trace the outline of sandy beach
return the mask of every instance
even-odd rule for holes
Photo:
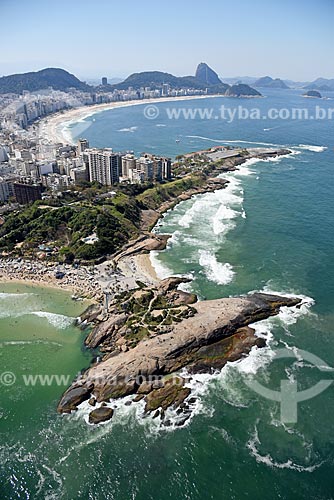
[[[40,286],[44,286],[68,291],[77,297],[85,297],[99,302],[103,301],[103,293],[107,291],[112,293],[116,293],[121,290],[131,289],[137,287],[137,280],[149,285],[155,285],[159,280],[151,263],[149,254],[142,254],[129,257],[127,257],[118,262],[116,272],[110,260],[103,263],[89,268],[80,267],[76,269],[69,265],[61,265],[61,271],[65,273],[62,279],[55,278],[55,272],[59,269],[59,265],[52,263],[45,263],[37,261],[31,261],[20,259],[4,259],[0,260],[0,283],[7,283],[28,284]]]
[[[71,292],[78,297],[84,296],[96,300],[100,300],[102,295],[102,290],[93,270],[81,267],[76,269],[68,265],[64,265],[60,266],[55,263],[48,263],[19,259],[0,259],[0,283],[15,283],[30,284],[49,287],[66,290]],[[63,279],[56,279],[55,274],[60,269],[64,274]]]
[[[76,141],[74,141],[67,127],[70,125],[83,120],[97,113],[112,109],[138,105],[146,105],[164,102],[171,102],[210,98],[225,97],[221,95],[202,95],[198,96],[193,96],[169,97],[163,98],[149,99],[114,102],[81,107],[75,108],[65,112],[60,112],[46,117],[39,121],[37,134],[42,141],[54,144],[58,143],[69,144],[75,144]]]

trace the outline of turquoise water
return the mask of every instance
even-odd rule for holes
[[[332,417],[334,410],[333,385],[321,394],[298,405],[298,420],[294,424],[281,422],[279,403],[264,398],[249,388],[245,382],[255,380],[278,391],[281,380],[297,380],[299,390],[311,387],[324,376],[306,360],[273,360],[273,352],[283,347],[304,349],[330,365],[334,364],[333,291],[334,276],[333,171],[334,125],[327,121],[276,122],[242,121],[227,124],[217,120],[168,120],[163,112],[170,103],[159,103],[160,115],[157,121],[144,119],[142,105],[98,114],[85,134],[93,146],[112,146],[116,149],[148,150],[171,155],[211,146],[217,141],[246,141],[291,146],[296,154],[276,161],[247,163],[237,174],[227,174],[230,184],[226,190],[188,200],[167,214],[155,230],[173,234],[167,250],[152,257],[160,275],[175,273],[194,277],[190,288],[207,299],[259,290],[293,293],[304,297],[304,306],[259,324],[256,331],[269,339],[269,347],[255,352],[244,361],[229,366],[214,377],[200,376],[196,387],[201,403],[189,425],[183,429],[163,430],[149,419],[138,419],[134,406],[121,406],[110,423],[96,428],[85,423],[86,408],[69,417],[56,415],[55,406],[63,387],[40,388],[17,386],[1,391],[2,422],[1,449],[1,498],[175,499],[211,499],[333,498],[334,484],[332,473],[334,444]],[[0,318],[1,341],[38,339],[59,343],[63,347],[41,346],[3,346],[0,365],[6,370],[29,368],[54,371],[59,362],[59,373],[75,373],[90,362],[88,356],[81,348],[83,334],[71,326],[53,326],[43,317],[18,316],[26,306],[18,300],[14,315]],[[303,99],[295,92],[272,91],[265,100],[228,100],[230,106],[242,104],[249,107],[316,106],[316,101]],[[72,317],[78,314],[69,298],[60,294],[57,298],[33,297],[33,311],[48,311]],[[217,106],[220,98],[182,102],[177,106]],[[13,310],[13,302],[0,295],[0,310]],[[323,107],[334,107],[334,101],[320,101]],[[133,132],[116,132],[130,127]],[[18,293],[13,287],[6,293]]]

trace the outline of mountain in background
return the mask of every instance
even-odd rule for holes
[[[308,89],[322,91],[334,91],[334,79],[317,78],[314,82],[309,83],[305,85],[304,89]]]
[[[234,77],[229,77],[223,78],[223,81],[231,85],[236,84],[242,84],[255,85],[255,84],[259,79],[258,77],[246,76],[238,76]],[[311,82],[303,81],[305,82],[299,82],[287,79],[278,79],[284,82],[289,88],[297,88],[302,89]]]
[[[152,89],[161,88],[163,84],[167,84],[174,88],[191,88],[203,90],[208,86],[202,82],[197,80],[194,76],[177,77],[168,73],[157,71],[146,71],[148,72],[133,73],[122,82],[109,87],[120,90],[126,90],[130,87],[138,91],[142,87],[149,87]],[[225,85],[226,89],[229,86]],[[220,83],[219,85],[224,85]]]
[[[216,72],[212,69],[205,63],[200,63],[197,67],[195,75],[195,78],[199,81],[205,84],[206,86],[217,85],[221,84],[222,82],[219,78]]]
[[[265,76],[255,81],[253,84],[255,87],[266,88],[284,89],[288,89],[289,88],[284,81],[278,78],[274,79],[269,76]]]
[[[195,76],[186,76],[178,77],[168,73],[157,71],[151,71],[132,74],[122,82],[113,84],[101,85],[96,87],[90,86],[80,80],[73,75],[62,69],[56,68],[48,68],[40,71],[6,76],[0,78],[0,93],[14,93],[21,94],[25,90],[32,92],[39,91],[51,87],[55,90],[67,91],[71,88],[83,91],[97,91],[105,92],[117,90],[127,90],[130,86],[135,90],[148,87],[152,89],[161,89],[164,84],[168,84],[173,89],[186,89],[207,90],[208,94],[224,94],[237,97],[248,96],[261,96],[259,92],[245,84],[231,86],[221,81],[216,72],[209,67],[206,63],[200,63],[197,68]]]
[[[0,93],[14,93],[21,94],[25,90],[32,92],[37,91],[51,87],[55,90],[65,91],[70,88],[74,88],[78,90],[85,91],[91,89],[86,83],[82,82],[72,74],[60,68],[47,68],[39,71],[5,76],[0,78]]]
[[[231,97],[243,97],[241,96],[258,97],[262,95],[255,89],[246,84],[238,83],[240,84],[235,84],[229,87],[226,92],[225,95]]]
[[[284,83],[289,87],[293,89],[303,89],[305,86],[309,84],[309,82],[305,81],[303,82],[286,79],[284,79]]]
[[[223,81],[231,85],[238,84],[246,84],[251,85],[258,79],[257,77],[243,76],[237,76],[235,77],[226,77],[222,78]]]
[[[127,79],[120,83],[109,87],[112,89],[125,90],[131,87],[137,90],[143,87],[149,87],[153,89],[161,88],[163,84],[169,84],[173,89],[190,88],[200,90],[204,90],[208,89],[208,94],[214,94],[218,93],[232,96],[260,96],[260,93],[247,85],[243,85],[237,88],[231,90],[231,86],[221,81],[216,72],[205,63],[200,63],[197,67],[195,76],[189,76],[177,77],[171,74],[157,71],[144,72],[131,74]]]

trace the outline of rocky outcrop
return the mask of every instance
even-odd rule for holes
[[[123,258],[144,253],[148,253],[155,250],[160,251],[165,249],[170,235],[160,235],[152,233],[148,233],[140,236],[139,238],[129,243],[123,247],[122,251],[114,255],[114,262],[116,263]]]
[[[289,89],[289,88],[284,81],[278,78],[274,79],[268,76],[267,76],[260,78],[253,83],[254,87],[258,87],[282,89]]]
[[[112,418],[114,411],[113,409],[105,406],[100,406],[102,407],[97,408],[90,412],[89,417],[89,423],[96,424],[110,420]]]
[[[175,377],[175,379],[166,380],[165,384],[160,388],[153,390],[146,396],[145,400],[146,404],[145,408],[145,412],[149,412],[154,411],[160,408],[164,411],[171,406],[177,407],[181,405],[188,396],[190,395],[191,391],[188,387],[184,387],[185,380],[181,377]]]
[[[304,95],[303,93],[303,97],[320,98],[322,98],[322,96],[320,92],[316,90],[311,90],[307,91]]]
[[[80,323],[90,323],[98,318],[99,316],[102,312],[102,307],[101,305],[97,303],[98,304],[92,304],[81,314],[80,319]]]
[[[229,97],[261,97],[261,93],[256,90],[248,85],[244,84],[234,84],[236,85],[232,85],[228,90],[227,88],[225,95]]]
[[[85,341],[86,346],[90,348],[96,348],[102,344],[102,342],[106,340],[114,330],[118,329],[119,326],[124,324],[127,318],[126,314],[122,313],[116,313],[111,315],[106,321],[99,323],[94,327],[87,337]]]
[[[190,372],[209,372],[213,369],[221,369],[227,361],[234,361],[247,354],[253,346],[263,347],[263,340],[255,337],[253,329],[248,326],[253,323],[277,314],[282,306],[291,307],[300,304],[300,299],[256,293],[248,296],[199,302],[191,306],[194,314],[188,315],[181,321],[171,324],[167,332],[162,331],[143,339],[132,348],[116,353],[89,368],[65,393],[58,406],[58,412],[63,413],[73,410],[78,404],[92,395],[100,402],[139,392],[145,395],[147,412],[157,409],[157,400],[163,408],[170,405],[181,404],[189,395],[188,388],[184,387],[181,392],[174,387],[169,387],[168,377],[186,366]],[[165,282],[162,286],[170,293],[171,282]]]
[[[68,389],[63,396],[59,404],[62,410],[61,413],[69,413],[74,410],[76,410],[77,406],[86,400],[90,399],[90,394],[94,386],[90,384],[81,385],[76,385]]]
[[[218,76],[216,72],[212,69],[205,63],[200,63],[197,67],[195,75],[195,78],[205,84],[209,86],[212,85],[218,85],[222,83]]]

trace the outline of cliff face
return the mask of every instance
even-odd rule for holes
[[[195,75],[195,78],[205,84],[209,86],[212,85],[218,85],[222,83],[218,76],[216,72],[209,67],[206,63],[200,63],[197,67]]]
[[[58,412],[65,413],[72,411],[84,400],[93,397],[95,402],[99,403],[131,394],[137,394],[135,401],[145,397],[147,411],[181,405],[190,395],[190,390],[184,386],[184,380],[176,377],[177,383],[168,377],[185,367],[191,372],[209,372],[223,367],[227,361],[235,361],[250,351],[253,346],[263,347],[265,341],[256,337],[253,330],[248,325],[278,313],[282,306],[296,306],[301,300],[263,294],[254,294],[248,296],[199,302],[186,307],[192,312],[181,315],[177,321],[172,321],[167,329],[161,328],[156,332],[148,335],[133,346],[126,344],[126,312],[114,314],[108,321],[95,329],[89,336],[89,342],[96,347],[101,343],[105,346],[117,337],[116,344],[121,348],[106,355],[101,362],[92,366],[66,391],[58,405]],[[159,285],[159,293],[170,302],[175,284],[170,280],[166,280]],[[143,301],[146,290],[142,290],[140,297],[137,291],[137,300]],[[148,298],[150,304],[156,299],[151,295]],[[120,335],[123,326],[125,336]]]

